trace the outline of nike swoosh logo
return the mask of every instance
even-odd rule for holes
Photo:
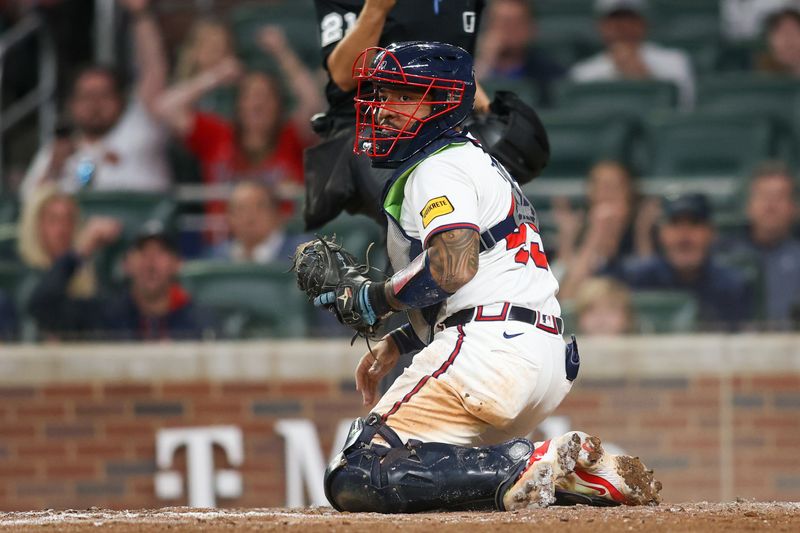
[[[513,334],[509,334],[505,332],[503,334],[503,338],[510,339],[524,334],[524,332]]]

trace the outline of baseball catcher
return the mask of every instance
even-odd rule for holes
[[[362,358],[356,370],[356,385],[371,413],[352,424],[346,444],[325,473],[325,492],[334,508],[345,511],[414,512],[438,509],[495,508],[501,511],[571,502],[603,505],[659,503],[661,485],[637,458],[607,454],[598,438],[576,430],[543,443],[522,439],[558,406],[569,391],[580,369],[577,343],[564,344],[557,283],[548,265],[533,208],[509,173],[460,127],[472,110],[475,86],[471,56],[458,46],[428,42],[407,42],[366,49],[352,68],[357,83],[355,151],[369,156],[372,166],[392,171],[383,191],[381,208],[388,221],[387,247],[395,275],[384,281],[371,280],[365,267],[333,241],[322,239],[301,245],[294,260],[298,283],[315,305],[329,308],[343,323],[370,337],[381,320],[392,313],[405,312],[409,322],[378,340]],[[411,364],[376,403],[377,384],[397,362],[400,354],[418,350]]]

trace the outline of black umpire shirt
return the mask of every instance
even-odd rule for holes
[[[480,18],[485,5],[485,0],[399,0],[387,17],[379,42],[379,46],[385,46],[394,42],[409,41],[437,41],[460,46],[474,55],[474,51]],[[327,69],[327,58],[349,28],[353,26],[364,4],[364,0],[315,0],[321,42],[323,66]],[[326,89],[326,96],[329,106],[328,115],[333,118],[355,118],[353,99],[356,91],[344,92],[329,79]]]

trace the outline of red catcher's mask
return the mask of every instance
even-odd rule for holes
[[[364,153],[373,159],[373,165],[384,166],[395,166],[407,159],[448,130],[452,129],[464,119],[457,119],[452,112],[461,106],[465,89],[465,81],[433,76],[436,65],[431,62],[407,62],[404,68],[401,50],[394,52],[390,49],[372,47],[365,50],[357,59],[353,67],[353,78],[359,82],[355,99],[356,115],[356,133],[354,147],[354,153]],[[381,88],[414,92],[415,97],[406,101],[382,99]],[[421,106],[430,106],[430,113],[424,116],[419,113]],[[385,116],[393,116],[390,123]]]

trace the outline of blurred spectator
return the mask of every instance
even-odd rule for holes
[[[700,194],[687,194],[666,200],[664,206],[665,217],[659,228],[659,237],[662,253],[655,257],[643,260],[635,259],[624,263],[621,278],[634,289],[678,290],[687,291],[695,296],[699,305],[699,319],[701,329],[735,329],[754,315],[751,291],[745,279],[737,270],[721,265],[712,257],[711,246],[715,236],[709,203],[705,196]]]
[[[550,103],[550,87],[553,82],[566,74],[566,70],[531,45],[536,36],[536,26],[533,16],[531,5],[527,0],[494,0],[489,6],[487,20],[481,35],[480,44],[475,66],[476,76],[479,80],[486,79],[529,79],[535,83],[544,103]]]
[[[175,280],[181,263],[174,241],[158,222],[146,224],[129,249],[125,258],[125,270],[130,280],[129,288],[122,293],[111,297],[73,298],[67,294],[68,281],[80,264],[81,258],[78,254],[68,254],[45,275],[34,290],[29,307],[41,330],[50,336],[65,339],[132,339],[139,340],[198,339],[214,332],[216,324],[206,311],[194,305],[190,296]]]
[[[590,335],[617,335],[633,333],[635,320],[631,299],[630,290],[622,283],[614,279],[606,277],[596,277],[586,280],[580,287],[574,301],[577,320],[577,328],[580,333]]]
[[[659,206],[656,200],[639,201],[632,175],[625,166],[615,161],[601,161],[593,166],[588,177],[586,194],[588,202],[586,213],[573,210],[566,199],[559,199],[554,202],[554,214],[558,230],[558,266],[565,270],[561,285],[560,296],[567,298],[573,297],[586,278],[598,272],[611,272],[620,266],[622,259],[630,256],[647,257],[654,253],[653,230],[659,214]]]
[[[38,186],[47,181],[57,181],[67,192],[81,189],[162,191],[168,188],[170,180],[164,149],[167,138],[161,126],[152,116],[156,100],[164,88],[167,72],[167,64],[158,27],[147,0],[119,0],[132,15],[138,77],[126,110],[121,81],[115,72],[105,66],[93,65],[80,71],[71,87],[68,106],[73,132],[62,132],[54,141],[40,149],[29,168],[22,185],[22,193],[25,197]]]
[[[761,275],[764,305],[763,316],[769,329],[781,329],[790,326],[792,306],[800,303],[800,241],[792,237],[792,230],[798,214],[794,179],[786,166],[779,163],[767,163],[758,169],[751,180],[746,212],[749,227],[747,234],[723,241],[718,248],[720,252],[733,258],[743,258],[756,261]]]
[[[79,267],[72,270],[72,274],[67,281],[66,291],[70,297],[85,298],[94,296],[97,291],[97,281],[91,259],[94,252],[116,240],[122,229],[120,223],[114,219],[103,217],[94,217],[88,220],[82,228],[79,227],[80,217],[79,208],[74,198],[69,194],[59,191],[55,184],[50,183],[42,186],[32,192],[24,204],[18,231],[18,250],[20,258],[25,265],[33,270],[46,271],[64,262],[66,256],[76,256],[81,258]]]
[[[280,204],[270,186],[261,182],[248,181],[238,184],[233,190],[228,206],[228,223],[231,235],[229,240],[219,244],[212,249],[212,258],[236,262],[252,262],[260,264],[267,264],[279,261],[288,261],[299,244],[309,239],[302,236],[288,237],[284,229],[286,218],[280,210]]]
[[[292,117],[283,116],[286,105],[279,83],[270,75],[254,71],[243,76],[238,62],[232,58],[227,58],[216,66],[172,87],[163,94],[158,105],[159,113],[201,161],[205,182],[210,184],[227,183],[246,180],[261,181],[274,187],[281,199],[296,196],[302,189],[303,177],[302,164],[303,150],[311,141],[314,134],[310,128],[310,117],[323,107],[318,84],[287,43],[283,33],[278,27],[267,27],[260,33],[260,42],[263,48],[274,56],[298,101]],[[211,114],[199,112],[193,107],[199,98],[214,88],[239,80],[236,116],[232,122]],[[211,213],[221,215],[225,212],[223,203],[215,203],[208,208]]]
[[[720,11],[723,34],[731,40],[739,40],[746,41],[758,38],[762,31],[766,19],[776,11],[791,5],[797,5],[799,0],[720,0]]]
[[[17,328],[18,327],[16,311],[15,307],[11,299],[0,289],[0,341],[12,341],[17,339]]]
[[[570,75],[575,81],[582,82],[602,81],[622,79],[634,80],[655,79],[673,82],[678,88],[682,107],[689,108],[693,105],[695,88],[691,65],[688,55],[681,50],[665,48],[651,42],[647,42],[646,0],[597,0],[595,6],[596,12],[599,18],[599,30],[606,50],[575,65],[570,71]]]
[[[775,12],[768,17],[766,27],[766,38],[769,52],[760,59],[758,66],[759,70],[772,73],[783,74],[796,78],[800,78],[800,1]]]
[[[201,18],[192,25],[187,38],[179,52],[175,73],[175,81],[185,81],[202,72],[212,69],[235,54],[233,38],[229,28],[223,21],[207,18]],[[221,86],[202,95],[194,105],[197,110],[220,113],[228,118],[233,116],[235,94],[231,86]]]

